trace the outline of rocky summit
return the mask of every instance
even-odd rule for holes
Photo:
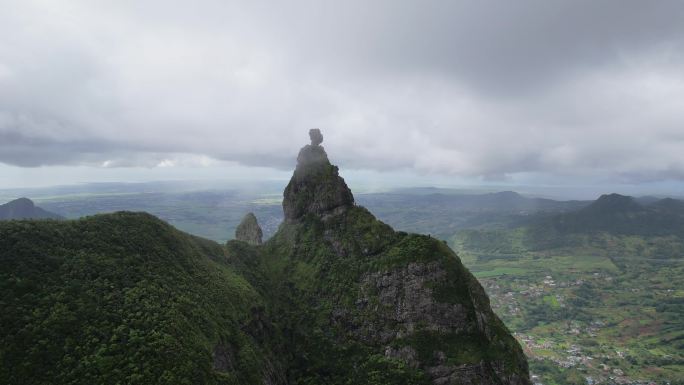
[[[340,212],[354,205],[354,198],[344,179],[339,176],[337,167],[331,164],[324,149],[320,144],[324,139],[319,129],[313,129],[309,132],[311,144],[305,146],[301,149],[297,158],[297,164],[293,175],[285,190],[283,204],[285,220],[289,222],[298,220],[307,214],[311,214],[319,216]]]
[[[258,224],[256,216],[251,212],[245,215],[245,216],[237,227],[235,233],[235,239],[241,241],[246,242],[252,245],[261,245],[262,241],[263,233],[261,228]]]
[[[527,362],[520,346],[493,311],[482,287],[446,243],[429,236],[397,232],[354,203],[353,195],[324,152],[320,130],[310,131],[311,143],[300,150],[294,174],[284,193],[285,220],[273,236],[262,244],[256,217],[248,214],[236,231],[236,238],[223,245],[181,232],[149,214],[121,212],[68,221],[0,221],[0,278],[4,307],[0,315],[0,384],[251,384],[270,385],[321,384],[530,385]]]

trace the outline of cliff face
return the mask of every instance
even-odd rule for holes
[[[300,151],[297,168],[285,192],[284,207],[286,221],[263,249],[265,265],[274,277],[276,304],[290,303],[289,313],[298,315],[288,320],[285,328],[292,337],[293,361],[290,365],[294,383],[345,383],[422,383],[445,384],[529,384],[527,362],[519,345],[492,310],[484,290],[455,255],[442,241],[426,236],[396,232],[361,207],[355,206],[353,196],[321,147],[309,144]]]

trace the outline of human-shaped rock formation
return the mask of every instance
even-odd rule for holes
[[[320,145],[323,141],[323,136],[319,128],[314,128],[309,131],[309,135],[311,140],[311,145],[315,146]]]
[[[257,219],[254,214],[250,212],[251,213],[246,214],[236,229],[235,233],[235,237],[237,240],[246,242],[252,245],[262,245],[262,238],[263,234],[262,230],[258,224]]]
[[[343,179],[339,176],[337,167],[331,164],[324,149],[320,144],[324,139],[319,129],[311,129],[309,133],[311,144],[305,146],[301,149],[297,158],[297,164],[294,174],[285,190],[283,205],[285,220],[289,222],[296,221],[307,214],[313,214],[319,216],[326,216],[341,212],[346,208],[354,206],[354,197]]]

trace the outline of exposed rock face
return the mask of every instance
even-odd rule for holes
[[[253,245],[261,245],[263,233],[260,227],[254,214],[250,212],[243,219],[236,229],[235,236],[237,240],[246,242]]]
[[[506,358],[499,354],[496,359],[485,360],[481,352],[471,352],[472,356],[481,358],[475,363],[449,364],[448,359],[458,355],[458,349],[471,350],[475,345],[481,349],[488,345],[506,349],[501,340],[507,338],[502,333],[500,322],[491,312],[484,292],[479,292],[479,284],[471,281],[461,288],[451,287],[455,291],[461,291],[460,298],[443,299],[436,295],[436,288],[454,286],[449,281],[448,267],[436,261],[425,263],[410,262],[406,267],[367,274],[363,276],[360,295],[356,303],[359,308],[369,307],[376,318],[364,317],[365,321],[357,331],[360,338],[371,343],[385,344],[385,357],[399,359],[411,367],[423,368],[434,384],[495,384],[501,382],[511,384],[526,384],[525,376],[517,373],[527,373],[527,366],[518,362],[519,368],[505,368]],[[411,344],[397,346],[396,341],[413,341],[418,344],[421,339],[426,340],[434,339],[427,357],[420,357]],[[448,340],[446,345],[440,347],[438,339]],[[509,354],[519,354],[514,349]]]
[[[234,369],[235,364],[235,360],[234,358],[235,354],[232,350],[230,345],[218,344],[214,348],[212,353],[213,365],[213,369],[219,371],[224,372],[228,372]]]
[[[459,303],[439,303],[434,299],[432,287],[444,282],[446,278],[446,270],[436,262],[429,263],[410,263],[404,268],[372,273],[364,276],[362,280],[362,294],[357,302],[370,303],[373,297],[377,300],[373,310],[378,316],[374,323],[375,327],[382,325],[381,330],[374,330],[373,335],[382,343],[386,343],[392,339],[408,336],[418,329],[440,332],[471,332],[476,325],[468,322],[468,309]],[[375,292],[375,296],[367,294]]]
[[[303,147],[300,151],[297,160],[297,164],[294,174],[285,190],[283,205],[285,220],[289,222],[296,221],[308,213],[323,216],[334,214],[354,205],[354,197],[343,179],[339,176],[337,167],[331,164],[323,147],[319,145],[323,139],[319,129],[313,129],[310,133],[312,143]]]

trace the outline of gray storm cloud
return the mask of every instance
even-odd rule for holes
[[[418,172],[496,178],[518,173],[584,174],[637,180],[684,179],[684,3],[677,1],[537,1],[514,2],[464,1],[227,2],[223,1],[173,2],[0,2],[0,162],[17,166],[62,165],[148,166],[181,153],[274,168],[289,168],[310,127],[321,127],[330,157],[345,166],[380,170],[407,168]]]

